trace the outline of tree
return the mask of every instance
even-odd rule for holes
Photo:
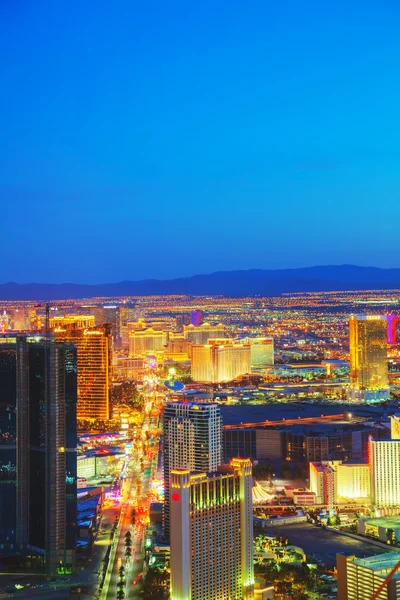
[[[128,530],[125,535],[125,544],[127,545],[131,545],[131,541],[132,537],[130,531]]]
[[[121,565],[119,569],[119,575],[121,579],[123,577],[125,573],[125,569],[123,565]]]
[[[120,588],[117,592],[117,600],[124,600],[125,598],[125,591],[121,589]]]

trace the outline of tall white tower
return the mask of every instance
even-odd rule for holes
[[[172,469],[182,468],[205,473],[216,471],[217,467],[222,463],[222,422],[219,405],[215,404],[179,402],[169,402],[164,408],[164,486],[165,492],[164,515],[164,533],[169,538],[170,528],[169,522],[170,500],[170,473]]]

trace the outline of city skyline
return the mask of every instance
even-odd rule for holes
[[[123,2],[114,12],[104,2],[81,5],[78,11],[61,2],[54,6],[46,0],[38,7],[8,3],[1,5],[0,48],[4,57],[1,80],[6,91],[1,100],[0,196],[3,200],[1,251],[14,257],[3,265],[2,281],[71,281],[93,283],[152,277],[165,278],[232,269],[299,267],[318,263],[349,263],[393,267],[398,265],[397,219],[399,210],[397,106],[400,90],[395,76],[400,43],[396,26],[398,8],[392,3],[336,3],[334,7],[312,2],[306,6],[290,1],[284,5],[256,2],[249,8],[240,3],[192,5],[178,1],[171,5],[156,1],[144,4]],[[200,253],[196,244],[187,244],[182,252],[182,239],[190,233],[203,242]],[[380,230],[379,244],[370,244]]]
[[[0,290],[0,599],[53,600],[87,597],[102,600],[400,600],[400,246],[397,223],[400,218],[399,81],[398,73],[400,7],[393,1],[281,2],[123,0],[74,2],[43,0],[38,3],[0,2],[0,132],[0,251],[3,255]]]

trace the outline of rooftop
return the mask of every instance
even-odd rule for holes
[[[395,529],[400,527],[400,515],[396,516],[393,516],[368,519],[370,518],[363,519],[368,525],[376,527],[382,527]]]
[[[390,553],[378,555],[367,558],[358,559],[354,560],[355,564],[371,570],[378,574],[382,574],[382,576],[386,576],[400,560],[400,553],[394,553],[390,552]],[[400,579],[400,573],[398,572],[392,577],[396,579]]]

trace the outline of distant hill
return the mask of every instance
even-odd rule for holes
[[[223,295],[237,297],[250,295],[273,296],[283,293],[320,291],[381,289],[400,289],[400,269],[383,269],[372,267],[362,267],[351,265],[340,265],[338,266],[318,266],[294,269],[268,270],[259,269],[235,271],[224,271],[208,274],[169,280],[152,279],[137,281],[124,281],[117,283],[91,285],[66,283],[60,284],[39,284],[35,283],[25,284],[10,283],[0,284],[0,300],[57,300],[69,298],[86,298],[102,296],[134,296],[182,294],[205,295]]]

